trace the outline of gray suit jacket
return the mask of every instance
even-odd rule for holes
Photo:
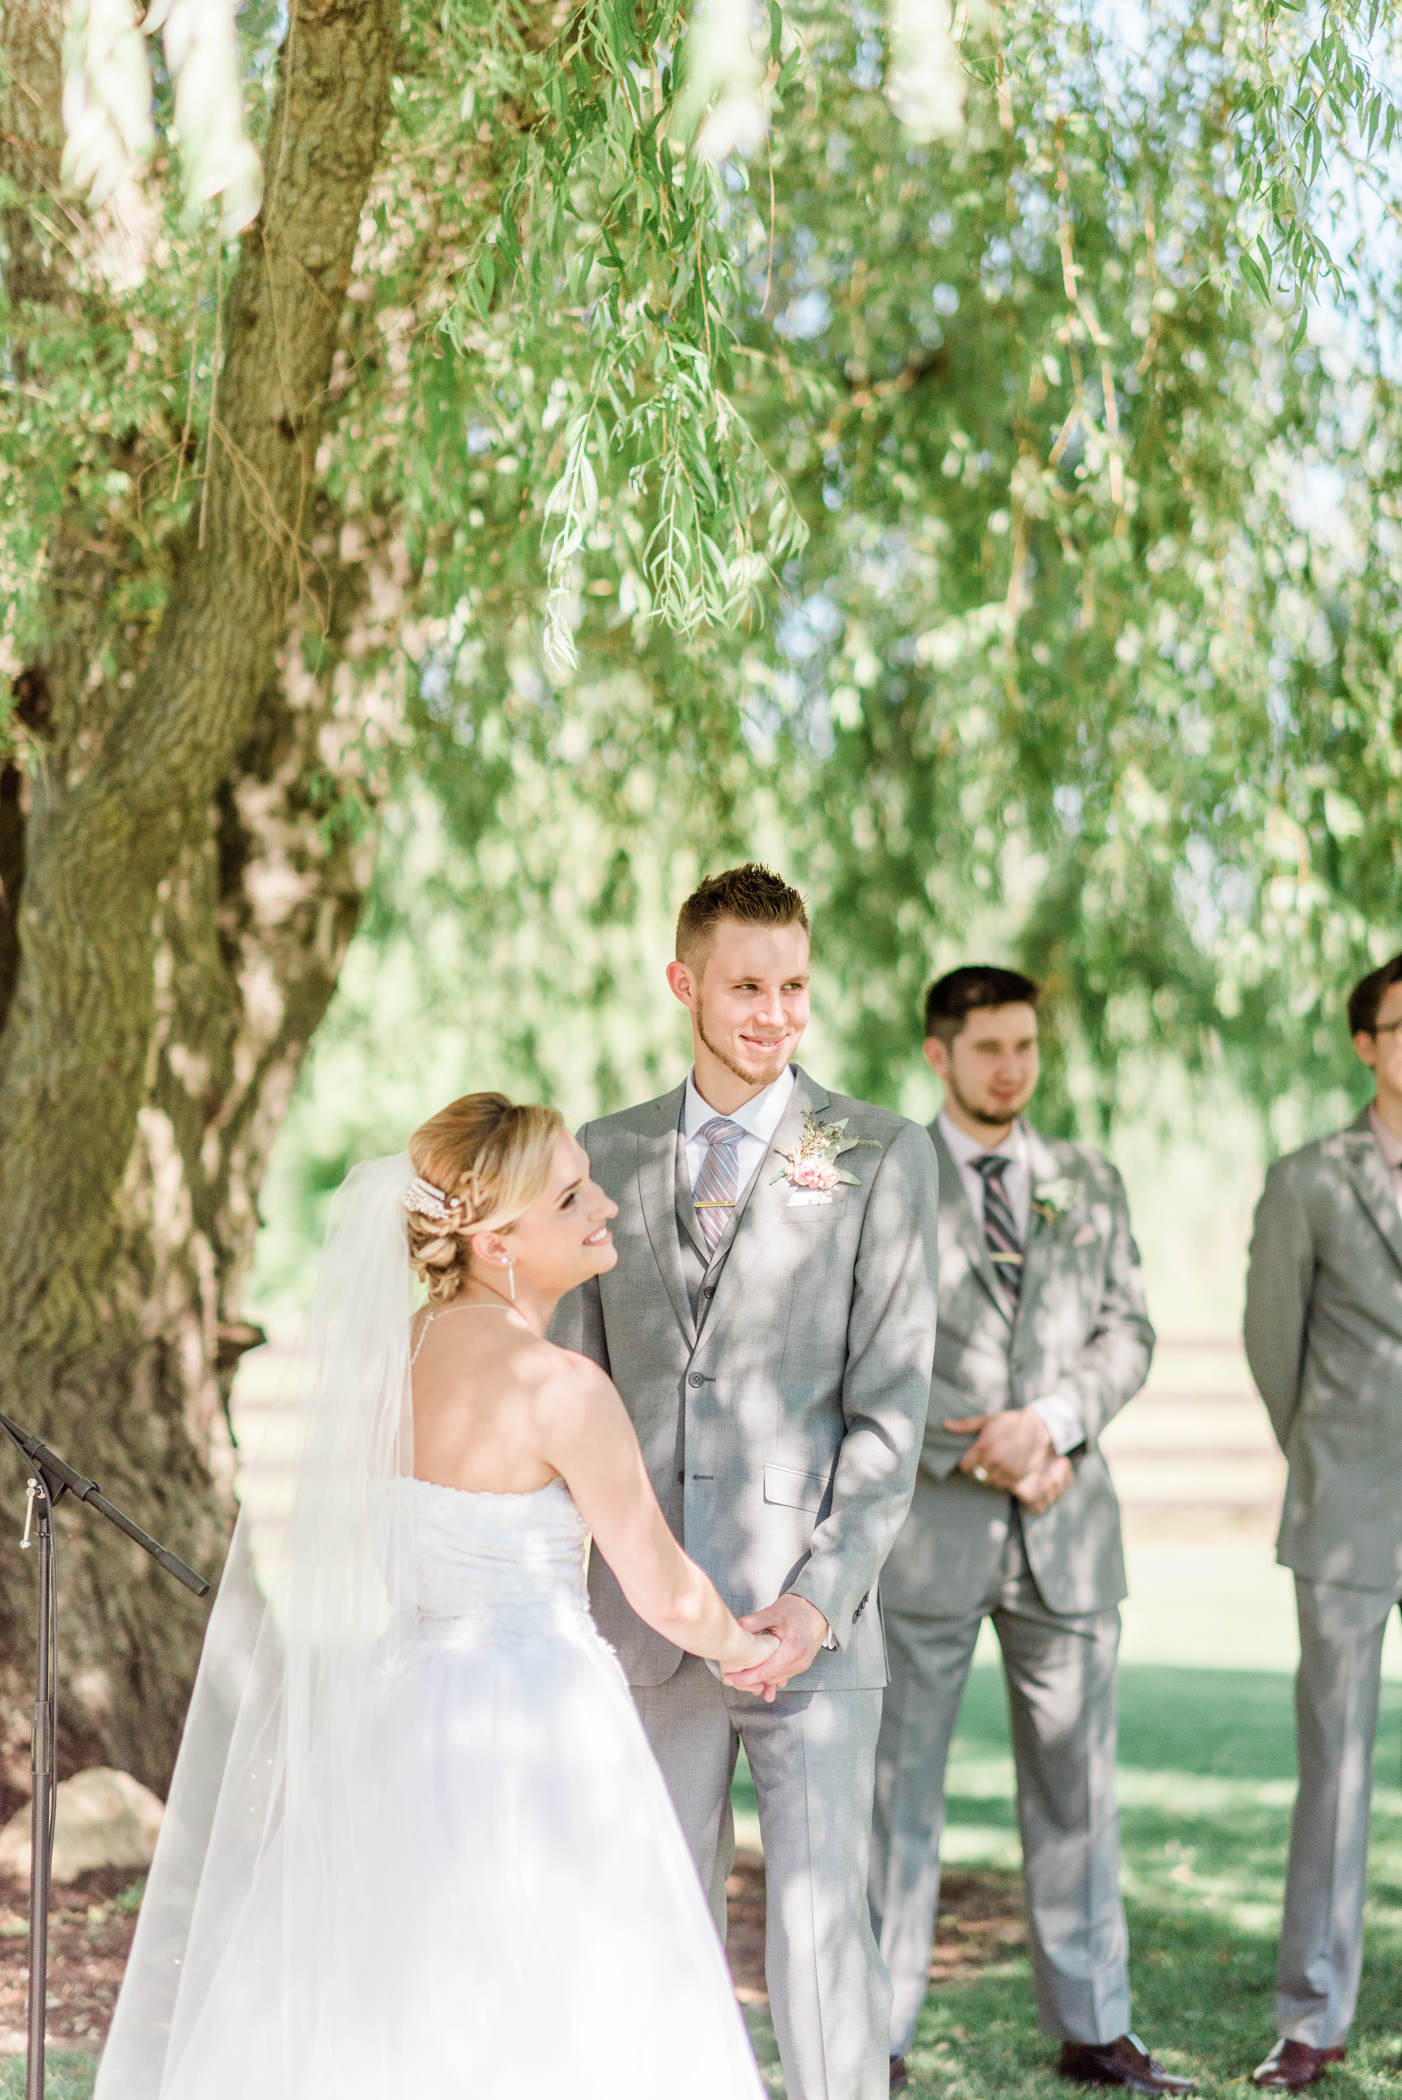
[[[887,1606],[918,1616],[954,1615],[973,1609],[986,1593],[1006,1542],[1013,1498],[975,1483],[956,1469],[972,1438],[943,1430],[943,1420],[1018,1407],[1058,1389],[1074,1400],[1085,1428],[1085,1445],[1073,1459],[1075,1478],[1061,1499],[1041,1516],[1021,1512],[1029,1563],[1046,1605],[1067,1614],[1110,1608],[1126,1594],[1118,1501],[1097,1441],[1104,1427],[1145,1382],[1154,1344],[1124,1187],[1118,1172],[1092,1148],[1027,1131],[1033,1187],[1064,1180],[1072,1190],[1070,1205],[1050,1222],[1032,1213],[1017,1314],[1012,1317],[952,1156],[934,1123],[929,1130],[940,1165],[940,1321],[927,1428],[913,1505],[882,1580]]]
[[[800,1070],[774,1149],[795,1144],[810,1109],[825,1123],[848,1118],[847,1137],[875,1140],[841,1159],[859,1185],[838,1187],[830,1204],[797,1203],[773,1152],[761,1165],[710,1265],[695,1255],[696,1292],[689,1289],[680,1231],[695,1223],[684,1181],[678,1206],[677,1175],[683,1088],[580,1130],[598,1182],[620,1206],[613,1228],[619,1262],[562,1301],[551,1336],[607,1368],[631,1413],[658,1500],[674,1532],[739,1615],[794,1589],[824,1612],[838,1647],[821,1652],[800,1683],[803,1690],[878,1688],[887,1680],[879,1613],[866,1607],[909,1503],[924,1424],[937,1314],[937,1170],[924,1131],[893,1113],[827,1092]],[[594,1555],[589,1583],[595,1616],[634,1684],[660,1684],[674,1673],[682,1653],[634,1615],[601,1557]]]
[[[1290,1466],[1277,1546],[1280,1562],[1308,1578],[1362,1588],[1393,1588],[1402,1582],[1402,1224],[1391,1180],[1371,1135],[1366,1109],[1351,1126],[1275,1162],[1268,1171],[1251,1242],[1244,1329],[1248,1361]]]

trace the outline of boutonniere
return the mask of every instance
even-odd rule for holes
[[[786,1179],[794,1189],[831,1196],[831,1191],[840,1184],[860,1185],[858,1177],[837,1164],[840,1157],[860,1145],[878,1145],[878,1140],[846,1139],[847,1118],[830,1124],[822,1123],[810,1110],[797,1144],[787,1149],[775,1147],[777,1156],[786,1163],[770,1185]]]
[[[1065,1176],[1049,1181],[1035,1184],[1032,1191],[1032,1208],[1045,1223],[1051,1224],[1070,1209],[1075,1199],[1075,1184]]]

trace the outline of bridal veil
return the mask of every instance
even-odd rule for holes
[[[296,2006],[296,2031],[271,2038],[288,2068],[313,2071],[303,2090],[353,2091],[374,2083],[376,1936],[398,1932],[393,1903],[376,1902],[368,1936],[366,1888],[383,1897],[382,1863],[393,1856],[399,1803],[377,1800],[374,1828],[366,1829],[368,1736],[377,1686],[394,1667],[404,1621],[392,1601],[413,1595],[413,1498],[394,1487],[412,1472],[408,1342],[413,1301],[402,1198],[414,1172],[407,1153],[358,1165],[336,1196],[310,1315],[264,1432],[281,1460],[291,1453],[293,1490],[285,1537],[263,1591],[253,1564],[247,1514],[240,1514],[216,1599],[125,1983],[97,2082],[96,2100],[162,2100],[181,2089],[180,2069],[217,1981],[226,1985],[255,1906],[261,1915],[260,1944],[280,1945],[279,1976],[250,1980],[249,2020],[261,2025]],[[352,2032],[358,2055],[354,2066],[336,2063]],[[389,2006],[384,2008],[385,2071],[392,2065]]]

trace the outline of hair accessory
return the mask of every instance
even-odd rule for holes
[[[406,1212],[422,1216],[434,1223],[451,1224],[462,1210],[462,1199],[449,1199],[444,1192],[421,1177],[416,1176],[408,1185],[403,1196],[403,1206]]]

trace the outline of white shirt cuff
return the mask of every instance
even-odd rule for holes
[[[1037,1413],[1047,1427],[1056,1455],[1065,1455],[1085,1442],[1085,1428],[1076,1407],[1067,1397],[1058,1392],[1028,1403],[1030,1411]]]

